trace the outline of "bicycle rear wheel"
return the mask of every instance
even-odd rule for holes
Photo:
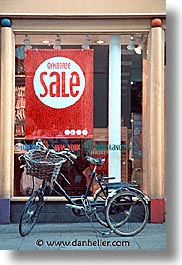
[[[145,225],[147,224],[149,213],[148,209],[148,205],[146,203],[139,194],[129,191],[121,191],[115,195],[110,199],[106,208],[106,219],[109,226],[112,231],[121,236],[133,236],[137,234],[144,229]]]
[[[32,194],[26,203],[21,216],[19,226],[19,232],[22,237],[28,235],[35,225],[38,217],[40,213],[43,203],[43,196],[44,195],[35,193],[33,194]]]

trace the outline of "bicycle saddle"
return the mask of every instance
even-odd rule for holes
[[[86,156],[85,159],[91,164],[99,166],[103,165],[103,164],[105,160],[104,158],[95,158],[88,156]]]

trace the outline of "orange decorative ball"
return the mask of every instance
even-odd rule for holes
[[[161,19],[157,18],[153,19],[151,22],[151,26],[154,27],[161,27],[162,26],[162,22]]]

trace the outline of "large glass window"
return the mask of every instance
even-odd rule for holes
[[[63,168],[63,172],[72,185],[68,185],[63,179],[60,179],[61,184],[70,195],[76,195],[84,193],[89,180],[92,168],[85,160],[85,154],[96,157],[105,157],[105,164],[99,171],[106,175],[108,174],[108,150],[110,147],[108,141],[108,134],[109,76],[109,45],[110,35],[34,35],[16,35],[15,58],[15,130],[14,134],[15,138],[15,166],[14,189],[14,196],[25,196],[30,194],[32,190],[32,177],[26,173],[25,168],[20,168],[20,164],[18,157],[34,147],[37,137],[27,137],[26,132],[26,121],[27,117],[26,112],[27,106],[31,100],[29,95],[28,100],[26,92],[28,91],[26,79],[28,74],[25,70],[25,61],[26,51],[31,49],[36,51],[45,50],[82,50],[93,49],[93,110],[93,137],[89,138],[79,137],[73,137],[74,132],[70,132],[71,137],[63,138],[53,135],[46,137],[40,133],[40,137],[46,146],[53,145],[56,150],[62,150],[66,148],[72,149],[78,157],[76,164],[74,166],[66,165]],[[120,147],[121,153],[121,180],[129,182],[134,180],[141,186],[142,172],[142,54],[137,54],[134,49],[130,50],[127,47],[131,39],[131,35],[121,35],[121,87],[121,143]],[[140,42],[142,36],[134,36],[135,44],[135,48],[140,44],[145,44]],[[91,195],[97,190],[97,183],[94,181],[91,190]],[[52,84],[52,97],[57,93],[55,84]],[[40,179],[34,179],[34,188],[40,184]],[[78,81],[76,76],[70,82],[75,85]],[[73,87],[72,94],[77,94]],[[30,63],[35,64],[36,58]],[[60,67],[70,67],[68,64]],[[42,83],[46,80],[42,77]],[[60,82],[63,82],[64,75],[62,78]],[[114,142],[112,148],[119,148],[114,146]],[[35,125],[32,123],[32,130]],[[54,197],[58,194],[52,194]],[[34,108],[31,112],[34,113]],[[46,117],[41,118],[46,120]],[[65,98],[67,96],[65,91]]]

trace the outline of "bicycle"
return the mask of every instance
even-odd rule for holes
[[[103,165],[105,160],[86,156],[85,159],[94,166],[88,186],[84,195],[76,197],[69,196],[62,186],[58,182],[58,178],[62,178],[69,184],[70,184],[66,177],[62,174],[61,169],[62,165],[67,161],[69,161],[73,164],[77,156],[69,150],[66,150],[58,152],[52,149],[47,149],[40,139],[36,144],[42,150],[32,150],[21,156],[20,157],[20,161],[23,156],[26,162],[27,172],[33,176],[42,179],[42,184],[30,197],[26,203],[21,216],[19,226],[19,232],[21,236],[25,236],[29,234],[35,225],[42,208],[45,202],[44,197],[45,191],[49,186],[50,195],[56,186],[59,191],[56,190],[57,193],[64,196],[68,202],[67,207],[71,208],[73,213],[78,216],[86,215],[92,223],[92,219],[93,217],[102,225],[110,229],[110,233],[114,231],[117,235],[118,233],[117,227],[123,225],[120,223],[114,226],[111,224],[109,216],[112,211],[106,211],[107,207],[112,208],[110,201],[120,192],[134,187],[134,185],[123,182],[115,183],[104,182],[112,178],[97,175],[97,167]],[[93,196],[93,199],[88,199],[92,183],[95,177],[100,187]],[[129,217],[126,215],[124,219],[126,223]],[[106,234],[104,231],[102,234]],[[131,207],[131,212],[133,212]]]

